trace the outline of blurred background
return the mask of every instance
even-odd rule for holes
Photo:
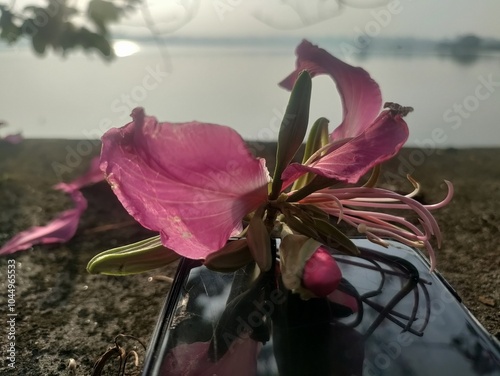
[[[140,105],[160,120],[176,122],[195,120],[230,125],[247,140],[274,141],[289,94],[276,84],[294,69],[296,47],[304,37],[349,63],[365,68],[381,86],[384,100],[416,108],[407,118],[411,134],[408,145],[424,148],[500,146],[500,30],[498,19],[500,4],[497,0],[342,1],[258,0],[185,0],[49,0],[0,0],[0,121],[7,123],[0,135],[20,132],[27,138],[97,139],[109,128],[121,126],[128,122],[131,109]],[[330,118],[332,130],[341,120],[340,98],[328,77],[319,77],[314,80],[311,122],[321,115]]]

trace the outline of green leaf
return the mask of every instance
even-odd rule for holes
[[[15,42],[22,33],[21,28],[14,24],[13,19],[13,13],[6,9],[2,6],[0,6],[1,15],[0,18],[0,30],[1,28],[0,38],[5,40],[9,43]]]
[[[107,34],[107,23],[114,22],[118,21],[123,10],[111,2],[103,0],[91,0],[88,4],[88,10],[87,10],[89,18],[92,20],[102,34]]]
[[[319,235],[316,230],[307,223],[304,223],[303,219],[296,215],[292,213],[292,211],[285,209],[281,210],[285,217],[285,223],[292,229],[296,232],[311,238],[319,240]]]
[[[328,119],[321,117],[314,123],[309,134],[308,139],[306,143],[304,154],[302,162],[303,164],[318,150],[325,146],[329,141],[328,125],[329,123]],[[292,187],[292,191],[297,190],[305,186],[312,180],[315,175],[310,173],[306,173],[299,178],[294,183]]]
[[[355,244],[341,231],[334,225],[328,221],[321,219],[314,218],[314,226],[316,230],[319,234],[322,239],[324,244],[341,252],[354,255],[359,255],[359,251]]]
[[[310,75],[307,71],[303,71],[299,75],[293,87],[283,120],[282,121],[278,137],[278,144],[276,158],[276,164],[270,198],[275,199],[279,196],[282,185],[281,175],[284,170],[289,164],[302,144],[307,130],[312,84]]]
[[[285,222],[295,231],[318,241],[325,245],[344,253],[358,255],[359,251],[352,241],[341,231],[326,218],[323,211],[317,212],[309,205],[304,208],[300,205],[284,204],[281,210],[285,217]]]
[[[131,244],[105,251],[93,257],[89,262],[87,266],[87,271],[92,274],[100,274],[120,276],[140,273],[161,267],[169,264],[180,258],[178,254],[162,245],[159,236],[154,237]]]
[[[254,260],[247,243],[247,239],[239,239],[226,243],[228,244],[216,252],[208,255],[203,264],[209,269],[221,272],[232,272],[241,268]]]
[[[314,205],[310,204],[300,204],[300,208],[305,212],[311,215],[311,217],[322,219],[327,221],[330,219],[330,215],[321,209]]]
[[[304,186],[289,195],[286,200],[288,202],[297,202],[315,192],[322,189],[333,186],[339,183],[336,179],[329,178],[319,175],[311,175],[312,179]]]
[[[32,36],[32,45],[34,49],[37,54],[42,55],[45,53],[46,48],[48,41],[39,33]]]

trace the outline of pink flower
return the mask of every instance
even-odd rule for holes
[[[297,184],[298,189],[287,193],[284,188],[306,173],[353,185],[368,171],[397,153],[408,137],[408,128],[402,117],[410,110],[393,105],[381,112],[382,102],[379,86],[364,69],[352,67],[305,40],[297,48],[297,69],[280,84],[289,89],[294,87],[279,137],[276,170],[272,186],[264,162],[252,156],[239,135],[229,127],[195,121],[186,123],[160,123],[153,117],[145,115],[143,109],[135,109],[132,114],[133,121],[121,128],[108,131],[103,137],[101,168],[115,193],[128,212],[146,228],[159,232],[164,246],[188,258],[205,260],[210,256],[231,255],[231,266],[252,256],[262,271],[269,271],[274,263],[268,238],[284,223],[296,235],[300,234],[319,243],[307,246],[307,257],[296,259],[288,253],[293,288],[297,288],[304,274],[306,283],[321,296],[329,295],[340,276],[331,259],[324,258],[321,250],[311,260],[311,271],[316,264],[323,265],[317,275],[304,269],[306,260],[323,244],[346,252],[357,253],[356,246],[329,221],[335,217],[355,227],[370,239],[381,244],[387,244],[381,237],[391,237],[407,244],[428,247],[434,267],[434,255],[429,241],[432,236],[440,237],[439,229],[429,209],[408,197],[379,189],[358,187],[335,190]],[[290,163],[306,132],[309,110],[310,76],[327,73],[337,85],[343,104],[343,121],[329,137],[325,146],[314,147],[311,157],[302,164]],[[384,209],[388,199],[392,204],[387,208],[412,210],[421,218],[421,228],[400,217],[359,209],[371,206]],[[225,247],[228,237],[246,231],[246,239],[238,248]],[[452,194],[451,188],[450,195],[438,207],[448,202]],[[250,224],[243,229],[243,220]]]
[[[146,116],[141,108],[133,111],[133,121],[121,128],[108,131],[103,137],[103,146],[101,158],[101,168],[116,195],[129,213],[146,228],[159,232],[163,244],[183,256],[194,259],[203,259],[223,247],[231,235],[241,231],[243,217],[256,209],[267,200],[268,173],[263,160],[252,157],[241,137],[232,128],[206,123],[193,122],[187,123],[158,123],[154,117]]]
[[[340,181],[350,183],[355,183],[374,166],[394,156],[407,140],[409,132],[406,124],[399,113],[390,110],[380,111],[382,104],[381,94],[378,84],[361,68],[355,68],[343,62],[321,49],[304,40],[297,48],[297,66],[295,71],[280,83],[284,88],[291,89],[300,71],[306,70],[313,76],[321,74],[328,74],[337,85],[343,106],[343,121],[331,135],[331,142],[317,153],[304,164],[291,164],[284,172],[281,178],[285,181],[290,181],[295,179],[306,172],[310,172]],[[325,153],[322,157],[320,151]]]
[[[331,254],[323,247],[319,247],[306,262],[303,271],[302,282],[303,286],[312,292],[318,297],[325,297],[334,291],[338,286],[341,280],[342,276],[340,269]]]

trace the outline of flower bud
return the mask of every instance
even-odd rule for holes
[[[305,263],[302,278],[302,285],[313,293],[319,297],[324,297],[328,295],[336,289],[341,281],[342,275],[340,269],[332,256],[323,246],[319,247]]]

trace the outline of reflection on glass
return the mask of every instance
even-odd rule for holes
[[[280,278],[269,278],[263,275],[254,280],[252,266],[227,274],[214,272],[190,262],[185,263],[186,279],[179,286],[179,294],[171,306],[171,312],[155,355],[156,365],[149,364],[145,371],[145,375],[310,375],[500,375],[500,351],[471,318],[451,291],[446,288],[437,274],[430,274],[422,258],[412,249],[402,246],[385,249],[362,240],[355,240],[362,253],[362,257],[335,255],[345,277],[339,289],[346,299],[333,302],[326,299],[301,300],[298,295],[289,293],[279,285]]]

